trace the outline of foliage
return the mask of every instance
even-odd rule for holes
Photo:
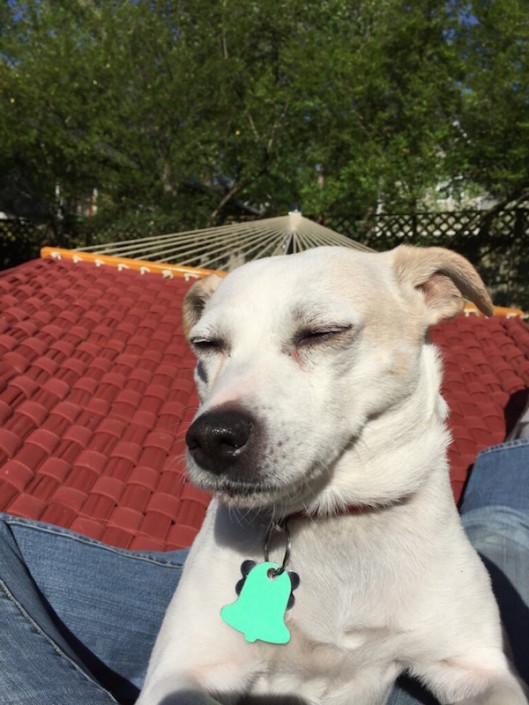
[[[457,176],[461,192],[486,189],[503,203],[523,198],[529,186],[528,132],[529,128],[529,7],[521,0],[259,0],[0,0],[0,208],[41,217],[56,231],[58,240],[79,228],[74,205],[96,186],[99,191],[99,215],[89,223],[89,231],[113,227],[148,229],[153,222],[174,229],[211,225],[240,210],[282,215],[297,203],[314,218],[355,216],[368,221],[379,208],[403,212],[415,209],[429,187]]]
[[[468,6],[465,21],[459,23],[451,41],[464,62],[464,74],[461,86],[462,106],[458,124],[459,135],[451,161],[468,182],[474,182],[498,199],[500,207],[507,203],[526,198],[529,192],[529,6],[521,0],[477,0]]]

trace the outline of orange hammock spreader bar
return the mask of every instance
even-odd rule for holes
[[[214,273],[220,276],[225,276],[226,272],[215,270],[154,262],[143,260],[124,258],[94,253],[51,247],[45,247],[41,249],[41,258],[67,259],[76,262],[89,262],[99,266],[105,265],[114,267],[119,270],[128,269],[138,271],[142,274],[155,273],[168,277],[178,276],[186,279],[198,279]]]
[[[512,317],[516,317],[525,318],[526,316],[525,312],[520,309],[508,307],[494,306],[494,316],[506,317],[508,318]],[[482,316],[478,309],[474,304],[469,302],[465,302],[464,315],[473,315]]]
[[[60,248],[46,247],[41,250],[41,258],[51,257],[57,259],[67,259],[76,262],[90,262],[98,266],[108,265],[120,270],[127,269],[138,271],[143,274],[152,273],[161,274],[166,277],[180,276],[187,280],[202,278],[214,273],[222,277],[228,273],[223,271],[152,262],[141,260],[125,258]],[[506,317],[525,317],[525,313],[521,309],[505,307],[494,306],[494,315]],[[482,315],[474,304],[466,301],[464,315]]]

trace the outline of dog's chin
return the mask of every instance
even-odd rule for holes
[[[262,510],[274,504],[274,498],[270,496],[264,496],[260,494],[252,494],[254,495],[228,493],[224,491],[214,492],[214,494],[217,500],[222,504],[230,508],[246,510]]]
[[[247,485],[244,483],[228,482],[226,483],[220,483],[215,487],[210,490],[221,503],[229,507],[244,509],[261,509],[269,506],[273,504],[284,495],[284,489],[267,484]]]
[[[285,496],[289,489],[284,486],[276,484],[268,480],[262,479],[251,482],[243,482],[231,479],[226,476],[214,476],[199,468],[189,467],[189,473],[193,482],[198,488],[203,489],[211,493],[223,504],[232,508],[251,509],[261,509],[272,505]]]

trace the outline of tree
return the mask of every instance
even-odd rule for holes
[[[425,1],[406,3],[384,0],[355,6],[345,3],[337,15],[335,7],[329,7],[329,23],[335,30],[321,33],[319,40],[322,46],[315,61],[328,61],[326,73],[306,72],[318,79],[311,92],[321,107],[318,147],[324,185],[318,192],[313,183],[308,185],[310,196],[318,205],[317,210],[372,214],[378,206],[403,210],[414,209],[426,186],[435,183],[444,171],[444,162],[451,136],[451,117],[457,109],[458,94],[451,84],[453,76],[460,73],[458,54],[445,40],[445,34],[453,21],[445,2]]]
[[[0,162],[4,179],[0,192],[15,181],[46,217],[60,227],[61,207],[96,185],[101,193],[100,218],[107,223],[156,220],[158,230],[170,222],[178,227],[204,226],[222,219],[235,202],[250,204],[267,214],[284,213],[296,203],[313,216],[356,214],[368,218],[378,208],[405,210],[416,208],[427,188],[454,175],[505,200],[522,192],[528,183],[527,140],[527,8],[517,1],[481,0],[463,3],[456,0],[318,0],[121,0],[2,0],[0,7]]]
[[[458,119],[458,137],[453,144],[452,171],[462,175],[466,183],[473,183],[486,190],[498,200],[500,206],[529,196],[529,6],[522,1],[512,0],[474,0],[464,13],[460,12],[458,26],[452,40],[464,64],[465,72],[460,86],[462,106]],[[454,8],[460,4],[453,2]]]

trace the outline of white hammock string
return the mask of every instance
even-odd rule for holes
[[[304,217],[298,212],[293,212],[288,215],[263,220],[232,224],[216,227],[121,241],[77,249],[81,252],[89,252],[123,258],[134,259],[186,266],[196,266],[207,269],[222,269],[229,270],[247,261],[263,257],[302,251],[314,247],[328,245],[338,245],[370,252],[369,248]]]

